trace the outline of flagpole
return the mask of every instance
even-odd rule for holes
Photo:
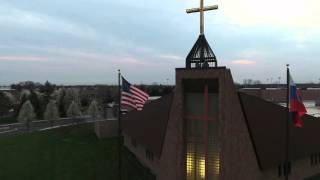
[[[119,68],[118,71],[118,148],[119,158],[118,156],[119,164],[118,170],[119,180],[122,180],[122,138],[121,121],[121,73]]]
[[[290,114],[289,109],[289,102],[290,84],[289,64],[286,65],[287,69],[287,83],[286,104],[287,110],[286,123],[286,127],[285,144],[285,173],[285,180],[288,180],[289,168],[289,118]]]

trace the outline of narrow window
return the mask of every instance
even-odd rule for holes
[[[282,175],[282,166],[280,164],[278,167],[278,177],[281,177]]]
[[[285,163],[281,166],[283,167],[283,174],[286,175],[287,173],[287,171]]]
[[[291,162],[288,162],[288,174],[291,174]]]
[[[150,159],[148,160],[153,161],[154,157],[152,152],[148,150],[146,150],[146,155],[147,159]]]
[[[212,79],[206,80],[198,79],[196,80],[184,80],[184,108],[185,136],[184,134],[185,142],[185,166],[186,180],[215,180],[219,179],[220,164],[218,138],[218,108],[219,106],[218,79]]]

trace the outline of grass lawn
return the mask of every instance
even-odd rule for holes
[[[45,131],[6,137],[0,137],[0,179],[3,180],[30,180],[91,180],[96,179],[113,180],[117,180],[118,170],[118,159],[117,138],[102,139],[102,140],[97,139],[94,133],[92,124],[86,124],[77,126],[61,128],[52,130]],[[132,166],[124,161],[124,176],[128,179],[136,180],[143,179],[139,173],[138,175]]]
[[[0,118],[0,124],[7,124],[16,123],[17,121],[15,117],[3,117],[5,118]]]

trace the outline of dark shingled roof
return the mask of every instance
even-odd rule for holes
[[[162,147],[165,135],[171,107],[173,97],[173,93],[168,95],[164,96],[159,99],[152,101],[144,105],[143,111],[138,111],[134,110],[129,112],[123,116],[122,120],[122,126],[124,133],[128,135],[136,140],[138,144],[142,144],[146,148],[152,152],[153,152],[155,156],[160,157],[161,155]]]
[[[263,169],[274,168],[284,162],[285,148],[285,134],[286,108],[281,106],[250,95],[239,92],[239,96],[246,121],[260,167]],[[292,122],[290,120],[289,127],[290,137],[289,156],[291,161],[297,160],[297,159],[310,156],[311,154],[320,152],[320,139],[318,138],[320,131],[320,120],[310,115],[306,115],[302,117],[303,124],[303,128],[295,128]]]

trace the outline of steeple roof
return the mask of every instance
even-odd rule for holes
[[[200,34],[196,42],[189,53],[186,59],[186,67],[189,68],[203,68],[216,67],[217,65],[217,60],[215,55],[207,41],[204,34]]]

